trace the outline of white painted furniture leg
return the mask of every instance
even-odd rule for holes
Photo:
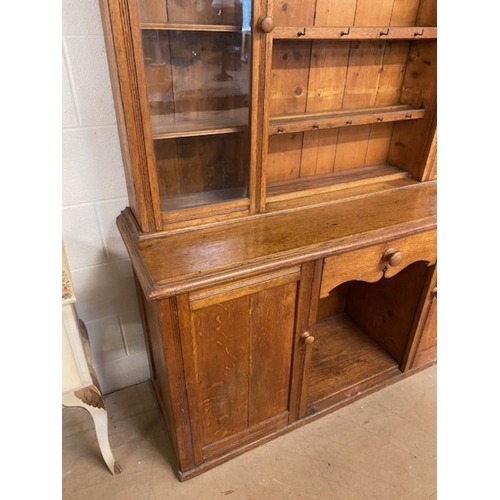
[[[94,384],[83,388],[72,393],[68,393],[63,396],[62,404],[66,407],[81,407],[86,409],[91,415],[94,422],[97,438],[101,453],[106,464],[112,474],[115,475],[121,473],[122,469],[118,462],[114,458],[109,442],[108,433],[108,428],[107,411],[105,407],[104,400],[100,391]]]

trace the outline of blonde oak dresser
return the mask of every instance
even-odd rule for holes
[[[436,229],[437,16],[435,0],[195,0],[101,0],[100,4],[130,206],[118,215],[117,223],[134,268],[153,385],[175,453],[179,478],[185,480],[436,362],[437,268]]]

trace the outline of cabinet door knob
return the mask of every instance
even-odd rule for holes
[[[432,299],[437,298],[437,286],[433,288],[431,292],[431,297],[434,298]]]
[[[265,33],[271,33],[274,28],[274,22],[273,18],[269,16],[266,16],[261,19],[260,24],[261,30]]]
[[[393,267],[398,265],[402,262],[403,258],[403,253],[392,248],[388,248],[385,252],[383,256],[383,260],[386,261],[389,265]]]
[[[307,344],[312,344],[314,341],[315,340],[313,336],[308,332],[303,332],[305,333],[301,334],[301,338],[305,340],[303,341]]]

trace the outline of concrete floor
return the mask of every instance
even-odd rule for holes
[[[197,477],[181,483],[172,470],[172,454],[149,383],[144,383],[106,395],[108,413],[110,441],[115,457],[124,471],[114,478],[108,471],[100,455],[91,418],[85,410],[77,408],[63,409],[62,478],[62,499],[67,500],[113,500],[193,500],[261,500],[302,499],[333,500],[342,499],[423,500],[436,498],[436,385],[437,370],[434,366],[251,451]]]

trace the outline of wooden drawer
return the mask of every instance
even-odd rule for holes
[[[390,241],[326,258],[323,267],[320,297],[326,297],[332,289],[347,281],[356,280],[371,282],[376,282],[383,276],[390,278],[412,263],[419,261],[424,261],[434,265],[436,261],[436,231],[428,231],[401,238],[395,239]]]

